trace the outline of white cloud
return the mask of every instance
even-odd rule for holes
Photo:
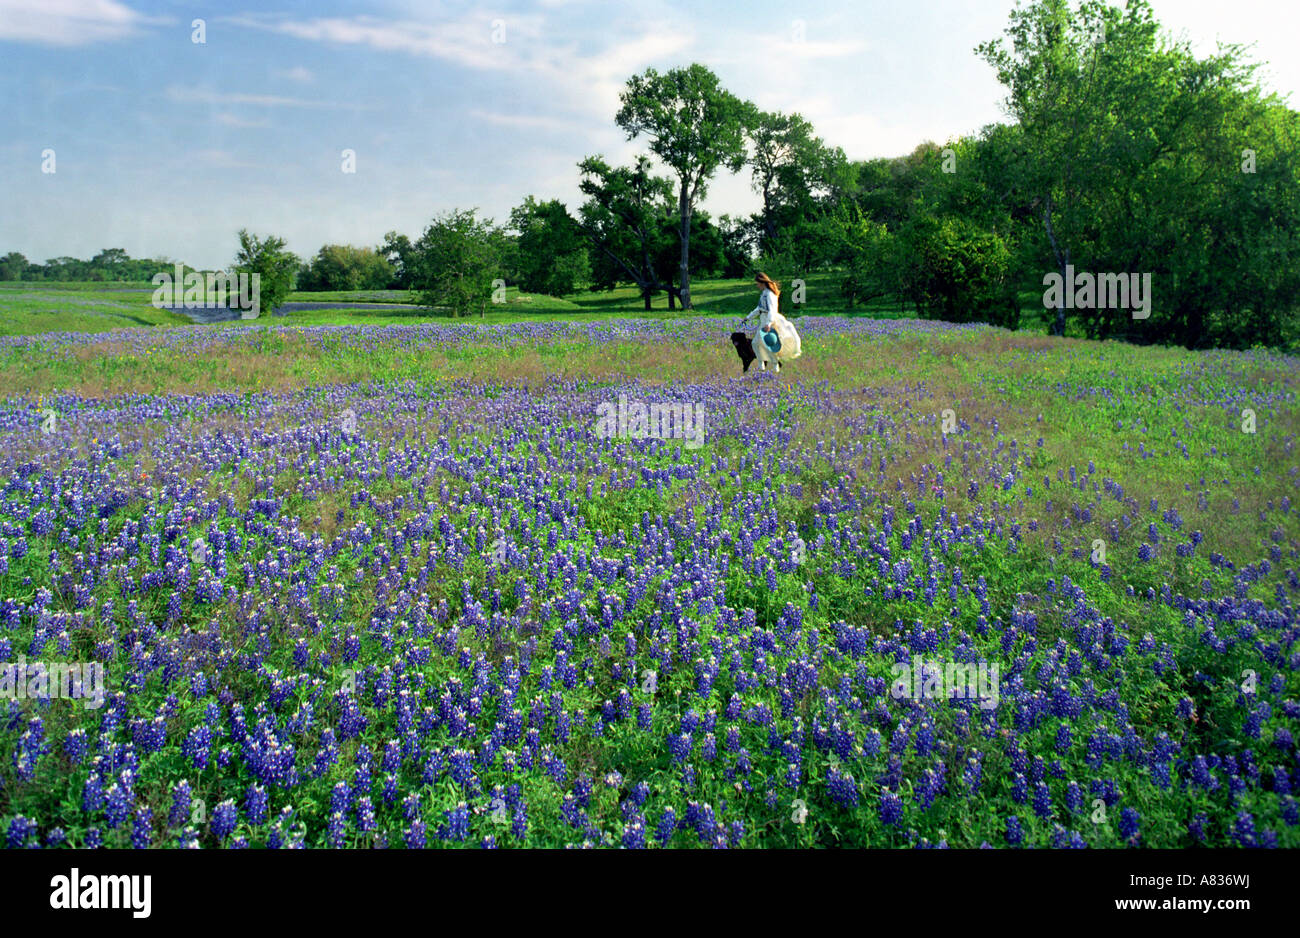
[[[240,160],[227,151],[215,149],[202,149],[189,153],[190,160],[195,163],[214,168],[227,169],[239,169],[260,168],[259,164]]]
[[[363,45],[379,51],[429,56],[476,68],[503,68],[516,58],[518,48],[530,47],[538,37],[539,18],[534,16],[505,18],[505,42],[493,43],[493,17],[475,15],[435,25],[412,21],[389,21],[370,16],[320,18],[299,21],[258,16],[232,17],[227,21],[239,26],[276,32],[303,40],[348,45]]]
[[[542,130],[567,133],[573,133],[585,128],[575,122],[560,118],[540,115],[490,112],[471,108],[466,115],[493,124],[523,130]]]
[[[312,100],[273,95],[224,92],[214,91],[210,89],[172,85],[167,88],[165,94],[169,100],[179,103],[226,105],[242,104],[269,107],[327,108],[364,109],[362,105],[355,105],[325,100]]]
[[[270,126],[270,122],[266,120],[249,120],[227,112],[223,112],[215,115],[214,121],[225,126],[236,128],[265,128]]]
[[[680,55],[694,43],[693,33],[679,22],[652,20],[641,13],[624,24],[607,23],[606,34],[629,37],[597,52],[582,54],[574,41],[558,42],[541,16],[473,14],[435,24],[409,20],[391,21],[365,16],[289,20],[255,16],[229,18],[231,24],[285,34],[307,41],[368,47],[376,51],[428,57],[469,68],[517,75],[534,86],[540,82],[557,106],[610,121],[618,107],[618,95],[629,75],[646,66]],[[503,21],[505,42],[493,42],[494,20]]]
[[[70,47],[125,38],[136,34],[141,26],[166,21],[145,16],[114,0],[0,0],[0,40],[7,40]]]
[[[315,77],[312,71],[302,66],[297,66],[287,70],[278,70],[273,73],[276,77],[280,77],[301,84],[307,84],[314,81]]]

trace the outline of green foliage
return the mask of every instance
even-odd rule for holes
[[[519,286],[530,292],[558,296],[570,294],[587,285],[591,276],[591,268],[581,227],[559,200],[539,202],[531,195],[511,212],[510,227],[517,235],[517,250],[516,265]]]
[[[30,265],[25,256],[17,252],[10,252],[0,258],[0,280],[7,281],[20,281]]]
[[[259,274],[260,280],[260,307],[263,312],[270,313],[283,302],[294,288],[296,275],[301,263],[295,254],[285,250],[285,240],[269,235],[261,239],[244,228],[238,234],[240,246],[236,256],[235,273]]]
[[[897,277],[898,266],[895,256],[897,240],[882,223],[864,216],[856,206],[841,208],[831,220],[835,257],[842,273],[840,292],[850,306],[899,292]]]
[[[388,231],[379,250],[393,269],[393,278],[389,286],[396,289],[411,289],[415,266],[415,258],[413,245],[408,237],[395,231]]]
[[[1146,0],[1133,0],[1122,10],[1091,0],[1073,8],[1063,0],[1037,0],[1012,12],[1007,39],[982,44],[977,51],[994,67],[1009,93],[1007,104],[1023,136],[1023,151],[1008,150],[1000,172],[1025,225],[1024,250],[1042,272],[1076,270],[1151,274],[1156,295],[1151,319],[1136,325],[1125,310],[1089,309],[1073,311],[1089,337],[1123,336],[1140,341],[1244,346],[1254,341],[1282,345],[1296,316],[1300,247],[1300,139],[1297,113],[1262,95],[1241,47],[1227,46],[1199,60],[1186,42],[1164,38]],[[1068,312],[1058,308],[1053,331],[1063,332]]]
[[[501,236],[489,221],[477,219],[475,209],[450,211],[436,217],[413,247],[414,267],[413,287],[418,291],[421,302],[428,306],[445,308],[451,316],[468,315],[473,312],[484,314],[493,294],[493,282],[502,272],[502,249]]]
[[[652,174],[649,158],[641,155],[631,167],[612,167],[599,156],[592,156],[580,162],[580,189],[588,198],[580,208],[580,228],[590,247],[592,284],[595,288],[612,289],[620,282],[635,282],[648,311],[653,295],[669,288],[662,281],[656,262],[672,242],[666,230],[664,201],[671,196],[671,181]]]
[[[349,245],[325,245],[302,271],[298,279],[298,289],[306,291],[334,291],[377,290],[386,288],[394,278],[393,266],[382,254],[371,248],[359,248]]]
[[[47,260],[44,265],[31,263],[20,252],[10,252],[0,258],[0,280],[36,282],[116,282],[120,283],[146,281],[160,271],[171,271],[174,263],[166,258],[148,259],[132,259],[123,248],[105,248],[89,261],[65,256]]]
[[[1013,287],[1008,277],[1010,253],[1002,239],[959,217],[936,219],[919,216],[900,232],[901,249],[911,260],[905,289],[925,317],[954,322],[982,321],[1011,328],[1018,326],[1019,312]]]
[[[812,125],[800,115],[757,112],[748,131],[753,150],[749,161],[753,190],[762,197],[762,209],[750,219],[751,237],[761,251],[760,267],[794,271],[803,276],[842,262],[843,230],[835,215],[843,212],[857,188],[856,169],[839,148],[828,147],[814,133]]]
[[[708,182],[721,167],[737,173],[745,161],[745,126],[756,118],[755,108],[723,89],[717,76],[705,66],[695,63],[688,67],[672,69],[662,74],[652,68],[628,80],[615,121],[630,140],[645,134],[650,140],[650,150],[675,172],[678,185],[678,219],[681,242],[678,281],[684,308],[690,306],[690,219],[694,208],[705,195]]]

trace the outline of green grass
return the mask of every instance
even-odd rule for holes
[[[53,332],[100,332],[129,327],[185,324],[188,320],[180,315],[152,307],[149,284],[35,283],[0,281],[0,334],[25,335]]]
[[[25,335],[62,331],[100,332],[123,327],[186,324],[191,321],[181,314],[157,310],[151,304],[152,286],[147,283],[38,283],[0,281],[0,334]],[[656,319],[684,315],[744,316],[757,305],[758,291],[752,280],[701,280],[692,285],[694,310],[687,314],[679,308],[669,311],[666,294],[655,297],[648,312],[634,285],[625,285],[609,291],[583,291],[564,297],[525,293],[516,287],[507,287],[505,304],[490,306],[485,315],[466,317],[475,321],[503,323],[546,317],[589,320],[628,316]],[[285,301],[293,303],[350,303],[348,308],[293,311],[281,316],[263,316],[269,323],[311,326],[363,323],[373,325],[446,320],[446,312],[419,306],[416,294],[402,290],[295,292]],[[878,302],[850,309],[839,295],[835,273],[810,274],[806,282],[806,303],[794,304],[793,284],[786,283],[781,307],[788,316],[817,315],[868,316],[874,318],[908,318],[915,314],[894,302]],[[372,304],[411,303],[411,311],[372,309]]]

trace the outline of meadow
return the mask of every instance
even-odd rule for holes
[[[0,662],[102,662],[108,677],[102,708],[62,697],[5,699],[0,727],[0,820],[8,846],[252,847],[1077,847],[1300,846],[1297,510],[1300,360],[1268,352],[1190,352],[898,318],[810,315],[799,321],[805,355],[779,375],[742,375],[726,333],[754,301],[752,285],[702,285],[696,302],[718,316],[636,314],[632,295],[559,300],[470,321],[334,309],[213,327],[174,325],[141,294],[115,300],[156,325],[111,326],[113,307],[58,307],[66,297],[0,297],[0,479]],[[668,435],[608,436],[595,431],[597,408],[620,401],[697,406],[704,422],[702,446]],[[995,699],[900,691],[897,666],[921,663],[924,676],[958,663],[998,674]]]

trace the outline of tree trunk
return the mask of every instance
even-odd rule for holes
[[[1055,321],[1053,325],[1051,334],[1063,337],[1066,323],[1065,298],[1066,291],[1070,287],[1065,283],[1069,261],[1069,255],[1068,248],[1064,253],[1060,248],[1054,232],[1051,219],[1052,207],[1052,202],[1050,194],[1047,198],[1043,217],[1048,238],[1058,265],[1058,271],[1062,279],[1062,290],[1058,302]]]
[[[682,306],[683,310],[691,308],[690,291],[689,256],[689,246],[691,211],[691,206],[686,181],[683,180],[680,188],[679,199],[681,254],[679,277]]]
[[[765,183],[763,192],[764,210],[764,229],[766,240],[766,246],[769,253],[774,249],[775,233],[775,223],[772,212],[770,201],[769,187]]]

